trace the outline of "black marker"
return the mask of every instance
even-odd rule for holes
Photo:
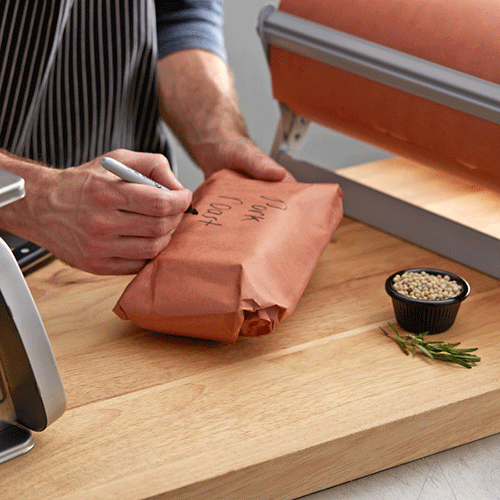
[[[158,183],[118,161],[112,158],[106,157],[101,158],[101,164],[105,169],[119,177],[125,181],[138,184],[142,184],[168,190],[168,188]],[[185,212],[186,213],[198,214],[198,212],[191,204]]]

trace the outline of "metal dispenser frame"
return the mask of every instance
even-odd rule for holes
[[[27,452],[34,446],[34,438],[31,431],[41,431],[62,415],[66,407],[66,399],[62,383],[48,338],[41,319],[26,282],[17,262],[9,246],[0,237],[0,464]],[[0,169],[0,207],[24,197],[24,179]]]
[[[500,85],[424,60],[277,10],[272,5],[261,9],[257,28],[267,57],[269,45],[274,45],[307,57],[482,118],[500,125]],[[275,135],[271,156],[293,174],[297,180],[307,182],[326,182],[339,183],[344,193],[344,211],[347,215],[495,277],[500,279],[500,240],[489,235],[441,216],[345,177],[338,173],[298,159],[292,154],[300,148],[310,122],[280,103],[281,118]]]

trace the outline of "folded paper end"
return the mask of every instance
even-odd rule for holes
[[[113,309],[113,311],[117,316],[123,320],[127,320],[128,318],[128,316],[121,306],[119,302],[118,302]]]

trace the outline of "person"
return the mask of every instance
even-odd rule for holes
[[[285,170],[262,152],[250,139],[239,108],[224,45],[222,0],[70,0],[26,2],[7,0],[0,23],[0,167],[24,178],[26,194],[24,198],[0,209],[0,227],[40,245],[71,266],[96,274],[129,274],[137,272],[168,245],[173,233],[191,202],[191,192],[183,188],[174,174],[166,130],[168,125],[207,177],[221,168],[235,169],[257,179],[278,181],[290,176]],[[99,162],[103,155],[112,157],[169,188],[169,191],[125,182],[103,169]]]

